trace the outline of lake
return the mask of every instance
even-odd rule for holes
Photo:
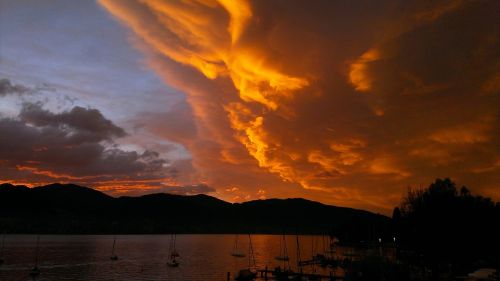
[[[113,241],[113,235],[40,235],[39,240],[39,266],[41,273],[36,280],[149,280],[182,280],[223,281],[227,280],[227,272],[231,272],[231,280],[234,280],[234,275],[239,269],[248,268],[249,257],[237,258],[232,256],[236,235],[177,235],[176,247],[180,255],[180,266],[176,268],[168,267],[170,235],[117,235],[115,251],[120,260],[115,261],[110,260]],[[36,235],[6,235],[3,253],[4,264],[0,266],[0,280],[12,281],[23,280],[32,280],[28,275],[35,263],[36,255]],[[297,236],[286,236],[285,243],[281,235],[251,235],[256,265],[262,269],[266,266],[270,269],[285,263],[274,258],[281,255],[286,244],[291,268],[296,271],[297,251]],[[322,253],[328,248],[329,238],[325,236],[299,236],[301,260],[311,259],[312,253]],[[238,248],[247,255],[248,252],[248,235],[238,235]],[[305,271],[329,274],[331,270],[308,266],[303,269]],[[339,248],[336,253],[340,256],[345,249]],[[338,269],[335,274],[343,274]]]

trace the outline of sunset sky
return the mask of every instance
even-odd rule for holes
[[[75,183],[92,187],[116,196],[164,192],[183,194],[205,193],[232,202],[269,198],[301,197],[329,204],[359,208],[389,214],[409,188],[425,187],[437,177],[450,177],[460,185],[468,185],[473,192],[500,199],[500,0],[471,1],[322,0],[312,1],[277,0],[261,1],[233,0],[104,0],[96,1],[38,0],[0,0],[0,181],[33,186],[55,182]]]

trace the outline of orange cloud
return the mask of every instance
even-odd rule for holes
[[[369,167],[369,172],[373,174],[384,175],[394,175],[398,177],[407,177],[411,175],[411,173],[402,169],[392,160],[388,158],[375,158],[371,163]]]
[[[303,78],[290,76],[266,63],[265,59],[253,50],[238,46],[237,41],[243,32],[252,15],[249,3],[243,0],[235,1],[187,1],[182,3],[153,1],[143,1],[144,5],[158,18],[158,27],[147,25],[140,21],[140,16],[135,10],[122,7],[119,2],[107,0],[99,2],[113,14],[133,29],[135,33],[159,52],[180,63],[192,66],[200,71],[209,79],[214,79],[220,76],[228,76],[239,91],[240,96],[244,101],[260,103],[271,109],[275,110],[278,105],[276,98],[282,96],[289,96],[291,91],[302,88],[309,83]],[[229,17],[229,22],[224,23],[220,29],[207,29],[207,26],[216,26],[221,24],[219,20],[221,9],[225,11]],[[157,37],[162,34],[167,37]],[[224,32],[224,26],[228,33]]]
[[[479,121],[471,122],[452,127],[439,130],[430,135],[429,139],[436,142],[446,144],[470,144],[481,143],[490,141],[490,137],[489,132],[491,128],[491,123],[494,119],[490,117],[485,117]]]
[[[497,4],[492,0],[482,6],[472,2],[452,1],[436,4],[417,1],[384,2],[375,9],[366,8],[367,3],[356,4],[333,1],[316,1],[312,3],[281,2],[265,5],[257,1],[190,0],[178,2],[101,0],[102,6],[131,30],[134,43],[145,55],[148,64],[169,84],[185,93],[196,129],[181,138],[168,129],[174,125],[156,121],[155,128],[162,137],[178,140],[192,153],[196,178],[218,188],[220,198],[231,200],[254,199],[264,195],[259,187],[265,186],[265,197],[306,197],[328,203],[366,208],[389,213],[408,186],[431,182],[436,177],[448,176],[463,179],[464,184],[475,183],[472,169],[490,161],[500,151],[492,144],[500,138],[494,132],[498,125],[498,98],[495,85],[497,71],[492,65],[499,63],[498,42],[479,40],[494,36],[495,17],[491,12]],[[455,150],[454,145],[463,145],[461,150]],[[480,119],[487,114],[490,119]]]
[[[350,65],[350,69],[349,76],[350,81],[353,85],[356,90],[361,92],[365,92],[369,91],[372,87],[373,79],[368,72],[368,64],[377,60],[381,58],[379,50],[375,49],[371,49],[362,54],[360,58]]]

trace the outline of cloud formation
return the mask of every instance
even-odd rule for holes
[[[177,171],[176,167],[156,151],[148,150],[141,152],[123,150],[116,145],[115,139],[126,136],[126,132],[107,118],[97,109],[75,106],[69,110],[55,113],[45,109],[42,103],[24,102],[18,116],[0,118],[0,162],[1,180],[34,185],[55,182],[69,182],[89,185],[118,195],[128,191],[131,185],[139,193],[158,191],[164,186],[170,186],[176,183]],[[185,193],[203,193],[213,191],[207,185],[178,187],[163,190],[178,194]],[[12,89],[6,92],[28,91],[27,87],[17,85],[13,86],[8,80],[1,80]]]
[[[427,184],[437,177],[447,176],[500,200],[498,164],[500,157],[499,114],[500,82],[500,23],[497,19],[498,1],[444,1],[437,3],[417,1],[271,1],[164,1],[100,0],[101,5],[130,29],[137,47],[145,53],[151,68],[161,75],[167,83],[183,91],[189,104],[195,128],[184,131],[179,141],[191,152],[198,178],[218,188],[221,197],[257,198],[261,189],[269,197],[303,196],[324,202],[389,212],[409,185]],[[157,130],[164,137],[177,137],[167,127]]]
[[[70,131],[67,136],[70,138],[69,142],[73,144],[80,144],[86,142],[90,142],[109,141],[116,137],[123,137],[126,135],[125,131],[103,116],[99,110],[77,106],[73,107],[70,111],[66,111],[61,113],[54,113],[42,108],[42,104],[38,103],[25,103],[19,115],[20,120],[25,123],[38,127],[52,127]]]
[[[21,85],[12,84],[10,80],[8,79],[2,78],[4,79],[0,79],[0,97],[4,97],[8,95],[16,94],[17,95],[21,95],[26,93],[29,92],[29,89]]]
[[[150,193],[165,193],[179,195],[192,195],[212,193],[216,191],[215,189],[205,184],[181,185],[168,185],[164,184],[160,185],[156,185],[152,184],[154,185],[149,185],[141,189],[136,186],[131,185],[131,186],[120,187],[118,191],[121,196],[133,196],[144,195],[145,192]],[[117,191],[112,187],[103,189],[103,191],[110,192]]]

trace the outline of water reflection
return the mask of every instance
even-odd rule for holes
[[[112,261],[109,257],[112,250],[113,236],[93,236],[89,235],[75,236],[61,236],[41,235],[39,247],[39,266],[41,273],[37,280],[192,280],[217,281],[226,280],[228,271],[233,277],[235,272],[253,263],[252,256],[247,254],[249,250],[248,235],[240,235],[238,249],[245,253],[245,257],[235,257],[231,255],[234,249],[235,235],[177,235],[176,248],[180,255],[178,259],[180,267],[168,267],[170,235],[124,235],[116,237],[115,253],[120,257],[117,261]],[[337,247],[334,253],[329,252],[329,238],[322,236],[300,236],[298,240],[299,248],[297,248],[297,236],[285,236],[284,241],[281,235],[251,235],[256,267],[273,269],[278,266],[285,266],[297,271],[297,259],[307,260],[319,253],[343,258],[350,255],[354,258],[357,254],[353,248]],[[29,273],[35,263],[36,237],[32,235],[8,235],[5,240],[4,259],[5,263],[0,266],[0,280],[30,280]],[[313,265],[304,267],[304,271],[328,274],[332,270]],[[277,260],[274,258],[283,253],[283,248],[286,243],[289,261]],[[342,275],[341,269],[337,269],[331,274]]]

